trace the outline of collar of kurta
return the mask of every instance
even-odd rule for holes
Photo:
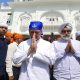
[[[68,42],[69,40],[64,40],[64,39],[59,40],[59,42],[62,42],[65,43]],[[71,40],[71,39],[70,40]]]

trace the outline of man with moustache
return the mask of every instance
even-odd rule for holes
[[[20,75],[19,80],[50,80],[49,73],[49,69],[48,65],[51,64],[55,63],[54,62],[55,57],[55,53],[51,45],[51,43],[42,39],[41,36],[43,25],[43,23],[39,21],[32,21],[31,23],[30,21],[29,29],[30,39],[27,40],[20,43],[18,48],[17,49],[17,50],[14,54],[13,58],[13,62],[16,64],[22,63],[21,67],[21,71]]]
[[[5,22],[1,21],[0,22],[0,80],[7,80],[6,69],[6,63],[5,63],[7,52],[8,45],[6,41],[5,42],[5,37],[4,37],[8,29],[8,26]]]
[[[70,23],[65,23],[61,25],[59,31],[61,35],[61,39],[57,41],[54,41],[52,44],[56,52],[56,60],[54,66],[54,74],[53,75],[56,79],[57,80],[80,80],[80,42],[76,40],[72,40],[71,38],[72,26]]]

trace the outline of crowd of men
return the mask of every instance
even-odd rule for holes
[[[53,41],[50,39],[51,37],[48,38],[49,41],[43,39],[42,35],[43,31],[42,32],[44,24],[40,21],[31,21],[29,27],[29,31],[30,39],[23,41],[23,37],[22,35],[18,33],[14,33],[8,32],[8,26],[5,24],[0,23],[0,80],[80,80],[80,32],[78,32],[74,35],[76,35],[76,40],[72,39],[72,34],[71,34],[73,29],[72,25],[69,23],[64,23],[60,25],[59,30],[60,35],[59,36],[57,40]]]

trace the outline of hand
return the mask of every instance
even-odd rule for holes
[[[68,52],[75,53],[75,51],[71,43],[71,41],[69,41],[67,46],[65,50],[68,54]]]
[[[71,43],[71,48],[70,52],[73,53],[75,53],[75,51]]]
[[[34,51],[36,51],[37,47],[37,41],[36,43],[35,32],[32,38],[32,40],[31,49]]]
[[[31,53],[33,56],[33,53],[35,53],[37,48],[37,44],[35,36],[35,34],[34,32],[32,39],[32,45],[31,43],[28,53],[28,57]]]
[[[66,54],[67,53],[70,52],[71,45],[71,41],[68,41],[68,43],[65,49]]]
[[[9,80],[13,80],[15,78],[13,76],[9,76]]]

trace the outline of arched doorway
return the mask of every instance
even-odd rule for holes
[[[43,28],[44,33],[49,33],[54,32],[52,33],[57,32],[58,32],[59,25],[61,25],[64,21],[64,17],[62,13],[54,11],[47,11],[49,12],[45,12],[44,15],[43,13],[40,19],[44,24],[44,30]]]

